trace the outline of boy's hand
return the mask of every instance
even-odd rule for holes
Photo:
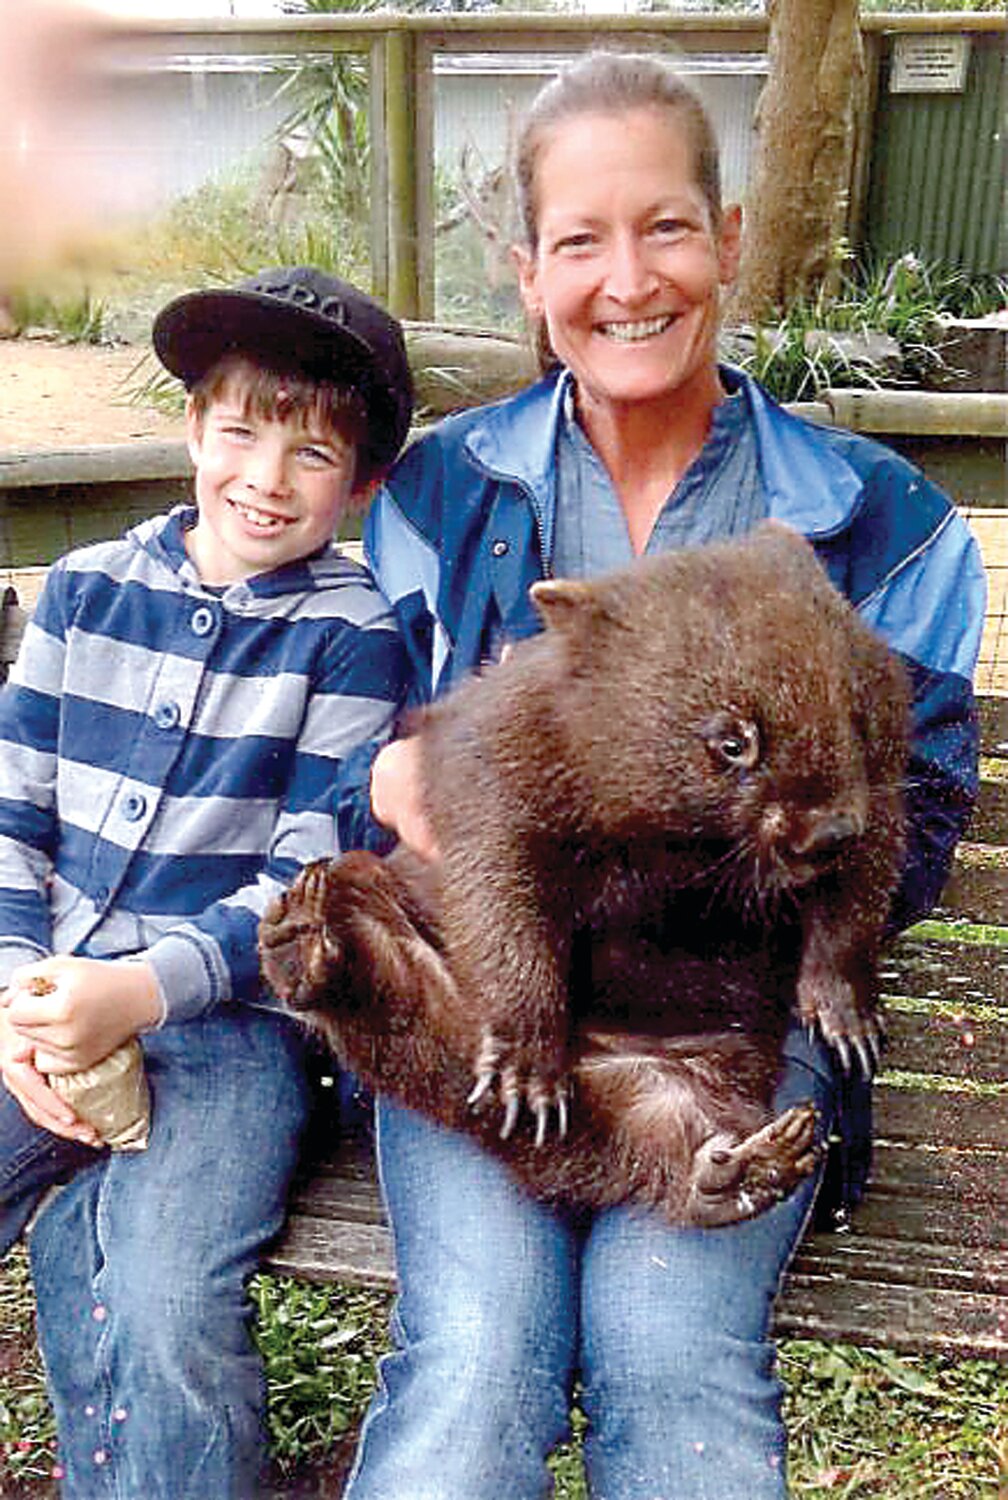
[[[142,962],[58,956],[14,970],[3,998],[7,1021],[33,1056],[34,1068],[41,1073],[68,1073],[91,1067],[136,1033],[158,1024],[162,1016],[160,992],[153,970]]]
[[[429,860],[437,859],[440,852],[428,819],[424,800],[418,738],[412,737],[391,742],[380,751],[373,762],[371,777],[371,803],[374,816],[379,823],[393,830],[404,844],[420,857]]]
[[[102,1144],[100,1136],[92,1127],[80,1119],[49,1085],[45,1076],[34,1066],[34,1049],[31,1043],[20,1037],[11,1024],[2,1003],[7,996],[0,992],[0,1079],[32,1122],[58,1136],[96,1147]]]

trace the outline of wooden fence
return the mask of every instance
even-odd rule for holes
[[[656,14],[604,17],[562,14],[369,14],[357,15],[297,15],[258,21],[131,22],[111,36],[108,46],[111,66],[141,67],[147,63],[214,57],[282,57],[353,53],[367,55],[370,80],[370,200],[373,291],[402,317],[425,319],[434,317],[434,57],[469,53],[556,54],[614,45],[679,52],[749,54],[766,50],[767,24],[765,16]],[[868,81],[866,111],[873,110],[882,63],[893,35],[920,33],[964,34],[994,44],[1008,27],[1002,15],[964,13],[935,15],[873,15],[861,17]],[[860,150],[850,196],[850,239],[857,244],[865,210],[869,176],[868,150]],[[860,121],[858,140],[871,141],[870,119]]]

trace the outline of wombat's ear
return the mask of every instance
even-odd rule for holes
[[[547,628],[559,630],[569,636],[578,637],[587,632],[596,621],[609,615],[597,587],[586,581],[563,579],[537,581],[531,588],[531,597]]]

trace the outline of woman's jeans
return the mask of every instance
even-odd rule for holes
[[[293,1023],[265,1011],[236,1006],[211,1017],[165,1028],[142,1038],[154,1106],[149,1148],[142,1153],[99,1153],[61,1141],[31,1125],[11,1096],[0,1086],[0,1252],[18,1236],[44,1185],[70,1177],[28,1231],[40,1340],[57,1421],[65,1495],[81,1500],[248,1500],[259,1494],[264,1455],[264,1381],[251,1333],[246,1285],[263,1244],[280,1230],[308,1102],[303,1043]]]
[[[744,1224],[710,1230],[674,1230],[655,1214],[623,1208],[599,1213],[585,1226],[539,1205],[517,1188],[501,1165],[467,1139],[384,1102],[378,1111],[380,1167],[394,1228],[401,1289],[393,1326],[397,1350],[385,1359],[345,1500],[536,1500],[552,1492],[545,1457],[566,1435],[574,1378],[588,1422],[584,1456],[593,1500],[778,1500],[787,1494],[780,1388],[768,1333],[775,1290],[812,1210],[814,1180],[768,1212]],[[814,1098],[825,1129],[835,1113],[832,1066],[824,1046],[796,1027],[787,1041],[788,1066],[776,1099],[780,1108]]]

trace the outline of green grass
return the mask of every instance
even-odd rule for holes
[[[6,1496],[10,1480],[36,1484],[36,1489],[25,1494],[49,1492],[40,1486],[51,1478],[55,1462],[55,1426],[46,1395],[41,1361],[33,1342],[33,1303],[25,1253],[16,1249],[0,1266],[0,1456],[0,1495]]]
[[[786,1341],[781,1348],[781,1372],[785,1384],[793,1496],[813,1500],[995,1500],[1008,1484],[1008,1367],[987,1361],[911,1357],[813,1341]],[[369,1401],[377,1359],[387,1346],[388,1295],[346,1286],[323,1287],[262,1275],[252,1285],[258,1340],[267,1366],[270,1442],[281,1474],[324,1463],[335,1444],[348,1439]],[[50,1495],[55,1450],[53,1426],[31,1333],[31,1298],[23,1252],[17,1251],[0,1267],[0,1494],[26,1500]],[[587,1500],[579,1452],[583,1420],[576,1412],[574,1441],[552,1459],[557,1500]]]
[[[18,329],[41,328],[56,334],[67,342],[93,344],[103,342],[109,308],[104,300],[96,296],[88,286],[71,284],[55,291],[41,291],[28,287],[15,287],[10,294],[10,310]]]
[[[387,1347],[386,1329],[391,1298],[386,1294],[358,1287],[313,1285],[291,1279],[259,1275],[252,1284],[252,1296],[257,1315],[256,1336],[266,1366],[268,1381],[268,1429],[272,1452],[282,1467],[293,1468],[327,1451],[358,1422],[373,1390],[377,1360]]]
[[[999,925],[970,923],[966,921],[945,921],[928,919],[915,924],[905,935],[916,940],[950,941],[977,945],[1008,946],[1008,927]]]

